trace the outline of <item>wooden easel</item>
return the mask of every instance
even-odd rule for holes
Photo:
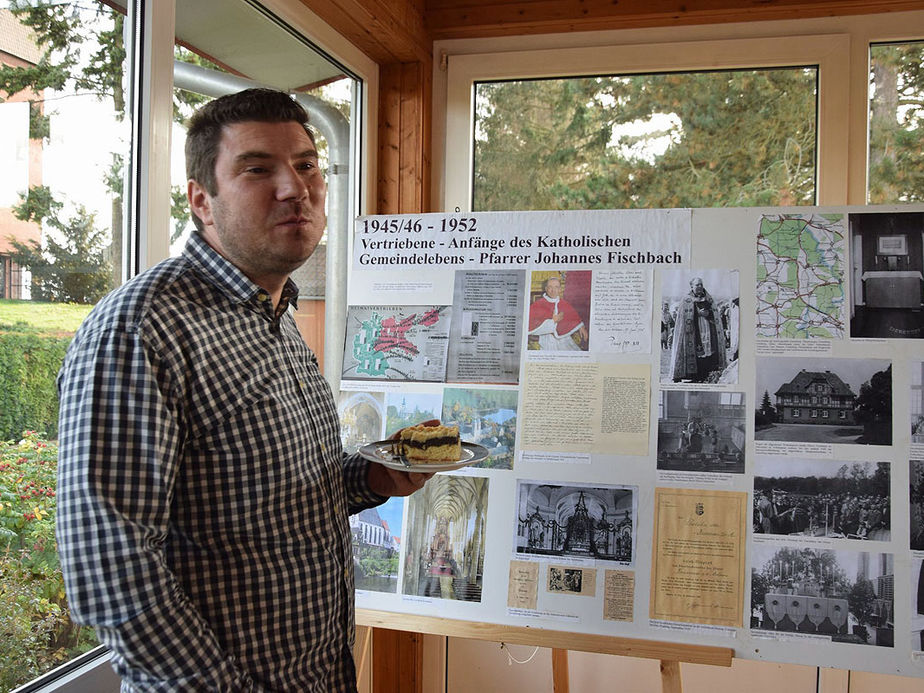
[[[358,633],[356,653],[357,667],[360,676],[364,673],[374,627],[394,630],[544,647],[552,649],[552,676],[554,693],[568,693],[568,650],[582,651],[659,660],[663,693],[682,693],[680,662],[730,667],[734,656],[733,648],[674,643],[510,626],[361,609],[356,614]]]

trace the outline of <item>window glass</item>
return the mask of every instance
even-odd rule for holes
[[[806,67],[481,82],[475,85],[473,210],[570,209],[784,205],[807,205],[815,202],[817,69]]]
[[[0,225],[0,475],[0,614],[4,637],[0,639],[0,691],[8,691],[98,645],[93,630],[76,626],[70,619],[54,542],[57,406],[55,380],[65,350],[78,325],[98,300],[121,282],[124,203],[123,175],[129,163],[131,129],[129,120],[124,35],[129,34],[123,3],[91,0],[17,0],[0,3]]]
[[[870,47],[868,202],[874,204],[924,202],[924,41],[899,43],[875,44]]]
[[[351,131],[352,114],[358,111],[359,80],[343,66],[335,62],[260,6],[246,0],[178,0],[176,11],[176,65],[174,77],[175,124],[171,160],[173,230],[171,234],[171,254],[179,254],[193,226],[189,218],[185,195],[186,179],[183,147],[185,140],[184,121],[198,105],[222,94],[241,90],[249,86],[264,86],[287,91],[307,109],[319,149],[319,159],[327,181],[328,232],[349,236],[348,224],[357,211],[351,208],[351,176],[355,177],[355,167],[349,166],[354,146]],[[327,271],[327,236],[327,232],[308,261],[291,276],[300,289],[296,319],[303,336],[323,364],[324,318]],[[210,20],[216,16],[223,17],[220,23]]]

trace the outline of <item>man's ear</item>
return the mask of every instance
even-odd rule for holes
[[[212,219],[210,201],[210,196],[201,184],[190,178],[187,185],[187,194],[190,210],[194,214],[207,226],[212,224]]]

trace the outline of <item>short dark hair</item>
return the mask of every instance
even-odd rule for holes
[[[308,125],[309,118],[306,110],[286,93],[272,89],[262,88],[251,88],[243,91],[219,97],[207,103],[195,112],[188,121],[185,151],[187,178],[197,181],[212,197],[218,193],[215,167],[222,130],[225,125],[248,121],[269,122],[296,122],[303,126],[311,141],[315,144],[315,138]],[[191,211],[192,221],[201,232],[203,228],[201,220]]]

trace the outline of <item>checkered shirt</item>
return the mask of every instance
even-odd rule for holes
[[[166,260],[115,291],[98,304],[76,334],[59,376],[60,416],[57,541],[72,618],[93,627],[113,652],[113,666],[123,680],[122,691],[355,691],[355,671],[350,651],[353,637],[353,567],[348,515],[383,502],[366,484],[367,463],[357,456],[343,456],[333,395],[288,311],[296,296],[296,285],[288,281],[278,311],[267,294],[194,234],[180,257]]]

